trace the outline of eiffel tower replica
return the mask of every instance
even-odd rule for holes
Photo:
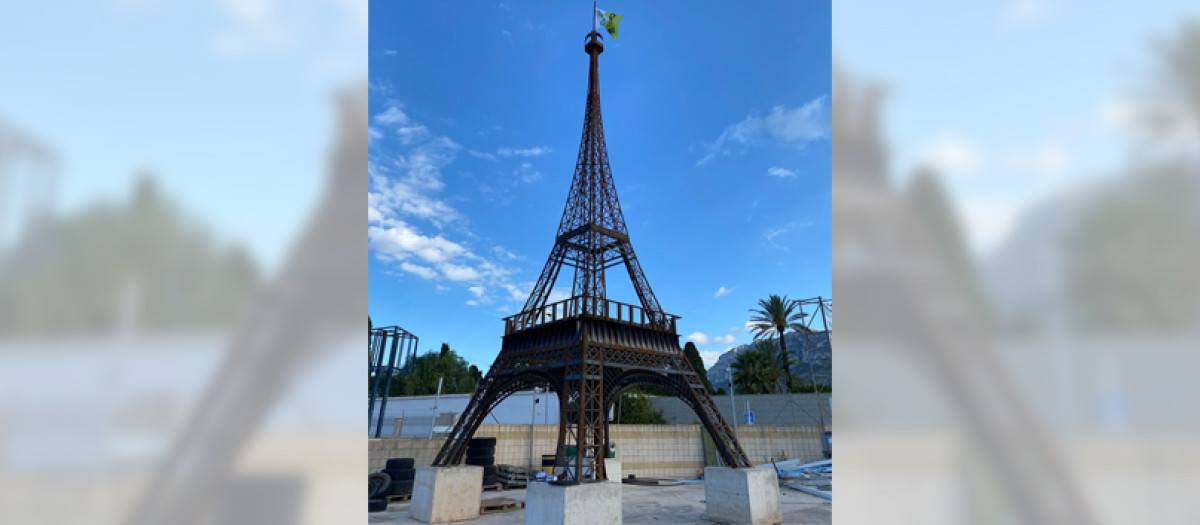
[[[602,125],[598,80],[598,58],[604,48],[601,35],[594,30],[587,35],[584,50],[591,57],[584,128],[571,188],[549,258],[521,312],[506,318],[502,349],[435,458],[434,466],[457,465],[464,456],[469,440],[490,411],[515,392],[543,386],[557,393],[560,407],[556,463],[566,475],[559,480],[566,483],[605,480],[604,454],[608,449],[608,414],[622,392],[632,387],[651,385],[666,390],[690,406],[713,439],[724,466],[750,467],[747,456],[680,348],[675,316],[663,312],[634,253],[610,170]],[[641,306],[606,299],[606,270],[622,264],[631,280]],[[546,304],[552,289],[564,265],[574,268],[572,295],[567,300]]]

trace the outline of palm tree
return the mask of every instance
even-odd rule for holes
[[[732,366],[734,383],[743,389],[746,393],[755,394],[771,393],[777,386],[779,371],[775,364],[773,356],[756,346],[750,350],[740,353]]]
[[[752,349],[765,355],[770,357],[776,368],[776,380],[774,386],[775,393],[785,393],[783,389],[787,379],[791,375],[786,366],[788,363],[785,355],[781,352],[779,347],[775,340],[771,339],[762,339],[754,342]]]
[[[783,372],[788,393],[792,391],[792,361],[784,339],[784,332],[789,328],[797,329],[804,315],[800,310],[798,301],[789,299],[785,296],[772,294],[767,299],[759,300],[758,309],[751,309],[750,327],[754,334],[754,339],[759,340],[774,335],[778,337],[779,351],[777,360]]]

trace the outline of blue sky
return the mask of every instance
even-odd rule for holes
[[[1149,97],[1161,72],[1156,67],[1155,42],[1174,37],[1184,20],[1200,18],[1200,4],[1183,0],[1131,3],[1082,2],[1073,0],[994,0],[982,2],[883,2],[876,0],[840,1],[833,16],[834,50],[838,63],[859,81],[881,82],[887,89],[882,118],[894,176],[905,180],[920,163],[938,167],[958,208],[975,254],[985,256],[1002,242],[1025,210],[1052,195],[1112,177],[1127,160],[1136,136],[1127,116]]]
[[[317,202],[325,181],[329,148],[335,134],[337,93],[361,86],[365,79],[366,7],[352,3],[274,3],[243,0],[176,3],[133,0],[70,3],[68,17],[59,3],[14,2],[0,18],[0,62],[0,122],[34,138],[54,152],[60,164],[50,205],[59,213],[72,213],[100,201],[126,200],[139,173],[153,173],[164,193],[220,241],[244,244],[268,272],[275,272]],[[15,240],[28,191],[25,185],[31,175],[18,165],[0,192],[0,250]]]
[[[634,247],[663,308],[682,317],[679,333],[696,341],[706,359],[750,339],[743,326],[755,301],[773,292],[794,297],[830,296],[830,6],[821,2],[786,2],[747,9],[716,1],[678,4],[628,2],[598,6],[623,15],[619,39],[608,38],[600,62],[600,88],[609,158]],[[398,324],[420,336],[422,352],[447,342],[473,363],[487,367],[500,349],[503,317],[517,313],[549,254],[574,167],[582,129],[588,61],[582,45],[590,24],[591,2],[488,2],[422,4],[370,2],[369,51],[371,133],[368,226],[370,312],[376,325]],[[637,302],[620,268],[609,275],[609,298]],[[569,293],[569,279],[559,279],[558,294]]]

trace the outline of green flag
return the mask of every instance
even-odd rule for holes
[[[613,38],[618,38],[617,29],[618,23],[622,17],[622,15],[603,11],[596,7],[595,20],[595,24],[600,27],[604,27]]]

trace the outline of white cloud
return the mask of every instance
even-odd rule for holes
[[[996,197],[967,197],[957,200],[959,213],[962,218],[968,242],[976,253],[985,253],[993,248],[1006,238],[1018,221],[1021,211],[1020,203]]]
[[[702,166],[719,155],[730,155],[735,147],[742,151],[747,147],[757,144],[765,137],[787,144],[803,147],[811,141],[828,138],[830,134],[830,112],[828,96],[821,96],[799,107],[790,109],[783,106],[774,106],[765,116],[749,115],[743,120],[727,127],[715,141],[707,146],[707,153],[697,162],[697,166]]]
[[[368,240],[378,256],[387,260],[401,260],[414,256],[428,263],[440,263],[464,254],[466,250],[463,246],[439,236],[431,237],[423,235],[401,221],[384,221],[389,224],[368,227]]]
[[[728,295],[733,292],[733,288],[725,288],[724,286],[720,286],[718,290],[714,293],[714,298],[722,297]]]
[[[1043,0],[1015,0],[1009,3],[1006,14],[1006,18],[1009,23],[1020,26],[1030,24],[1045,19],[1048,15],[1050,11],[1049,5]]]
[[[711,340],[715,343],[722,344],[732,344],[735,340],[735,336],[732,334],[726,334],[728,335],[715,337]]]
[[[531,184],[539,181],[543,178],[543,174],[540,171],[532,170],[532,163],[528,162],[523,162],[519,169],[513,171],[514,177],[524,183]]]
[[[464,303],[469,306],[477,306],[481,304],[479,301],[475,300],[468,300]]]
[[[482,276],[479,271],[472,267],[450,263],[443,263],[438,266],[442,273],[447,279],[455,281],[473,281],[478,279]]]
[[[387,140],[387,135],[381,133],[369,152],[368,165],[369,186],[367,211],[369,248],[378,260],[396,265],[401,271],[433,281],[438,292],[448,290],[440,281],[461,282],[471,293],[476,304],[487,304],[495,299],[486,292],[491,289],[502,289],[511,297],[513,271],[500,263],[520,257],[498,246],[483,246],[479,252],[471,249],[469,240],[477,238],[467,228],[467,221],[456,209],[437,196],[446,187],[441,171],[454,162],[463,148],[448,137],[437,135],[421,123],[414,121],[400,109],[402,104],[393,101],[386,111],[375,116],[376,125],[395,131],[397,139]],[[438,233],[422,231],[422,224],[432,225]],[[452,239],[451,232],[459,232],[466,240]]]
[[[508,300],[515,301],[522,301],[527,298],[534,283],[524,283],[520,286],[509,283],[505,283],[503,286],[508,293]]]
[[[943,176],[951,176],[968,177],[977,174],[980,168],[982,156],[975,144],[962,137],[954,136],[946,136],[935,139],[924,147],[918,158],[920,163],[928,166],[934,169]]]
[[[406,124],[409,120],[408,116],[398,107],[393,105],[383,112],[375,116],[375,120],[381,124],[390,125],[401,125]]]
[[[706,345],[710,343],[709,336],[701,332],[694,332],[686,337],[686,341],[694,342],[695,344]]]
[[[788,109],[781,106],[774,106],[764,121],[767,132],[774,137],[790,142],[805,142],[828,137],[830,131],[828,97],[820,97],[798,108]]]
[[[427,280],[435,278],[437,276],[437,272],[431,268],[414,264],[407,262],[402,262],[399,267],[405,271],[419,276]]]
[[[804,228],[812,226],[814,223],[810,217],[799,221],[793,221],[781,226],[769,229],[764,232],[763,236],[766,241],[774,247],[787,251],[788,247],[782,243],[780,238],[792,231],[798,228]]]
[[[294,16],[287,16],[282,12],[280,3],[267,0],[227,0],[220,3],[228,16],[232,27],[228,27],[214,37],[212,44],[216,51],[230,55],[244,55],[266,51],[273,51],[288,48],[296,43],[302,33],[298,25],[301,21]]]
[[[1057,176],[1066,174],[1070,164],[1070,156],[1066,146],[1059,141],[1052,141],[1028,150],[1017,151],[1008,155],[1006,164],[1009,171],[1016,175]]]
[[[710,368],[716,364],[721,356],[726,351],[706,351],[702,350],[698,352],[706,369]],[[725,385],[714,385],[714,388],[717,388]]]
[[[547,300],[547,304],[555,303],[561,301],[563,301],[571,297],[571,292],[569,289],[561,288],[553,288]],[[532,285],[530,285],[530,289],[532,289]]]
[[[1190,156],[1195,154],[1197,146],[1200,142],[1200,120],[1193,118],[1189,101],[1176,95],[1164,94],[1163,95],[1139,101],[1124,99],[1115,99],[1107,101],[1101,106],[1099,113],[1099,125],[1104,131],[1141,139],[1153,139],[1144,142],[1142,155],[1173,155],[1183,152]]]
[[[773,167],[768,170],[768,175],[781,178],[788,177],[793,177],[797,175],[795,171],[779,167]]]
[[[458,212],[444,202],[423,192],[410,181],[402,180],[394,181],[380,177],[372,181],[376,191],[368,193],[368,222],[377,222],[386,216],[401,215],[427,220],[440,227],[440,225],[460,219]]]
[[[472,149],[466,149],[467,153],[471,155],[476,157],[481,158],[492,161],[496,161],[497,159],[495,155],[491,153],[480,152]]]
[[[538,157],[554,152],[551,148],[543,146],[534,147],[525,149],[500,148],[497,152],[498,155],[502,157],[511,157],[515,156],[520,157]]]
[[[398,127],[396,132],[399,136],[402,144],[408,145],[429,135],[428,129],[422,125]]]

